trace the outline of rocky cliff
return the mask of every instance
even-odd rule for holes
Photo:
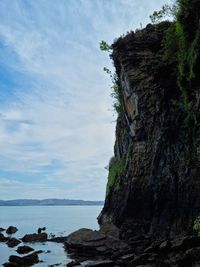
[[[199,45],[200,1],[196,0],[181,1],[176,23],[163,22],[156,25],[148,25],[145,29],[129,33],[124,37],[120,37],[112,46],[113,51],[111,55],[115,66],[118,79],[120,108],[117,120],[116,131],[116,140],[114,150],[114,158],[110,161],[108,183],[105,204],[99,219],[101,226],[108,222],[120,227],[121,238],[126,239],[134,236],[171,237],[180,234],[192,232],[194,220],[200,213],[200,155],[199,114],[200,93],[199,70]]]

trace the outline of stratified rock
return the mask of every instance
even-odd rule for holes
[[[16,251],[20,254],[25,254],[30,252],[34,250],[34,249],[29,246],[24,246],[26,245],[22,246],[19,246]]]
[[[120,232],[119,228],[114,225],[115,224],[109,223],[103,223],[105,224],[101,225],[100,232],[107,235],[107,236],[109,235],[114,237],[115,238],[119,238]]]
[[[47,241],[48,235],[46,233],[42,233],[38,234],[34,233],[35,234],[26,234],[21,240],[24,242],[43,242]]]
[[[170,22],[164,22],[154,25],[149,24],[143,29],[135,32],[131,32],[115,41],[112,47],[112,57],[116,71],[116,78],[117,96],[119,105],[116,129],[116,139],[114,149],[114,156],[109,165],[109,172],[106,198],[104,207],[99,219],[100,226],[110,222],[120,228],[122,236],[128,239],[135,235],[147,236],[154,238],[171,238],[181,234],[191,233],[194,220],[200,213],[200,140],[199,136],[200,128],[199,90],[200,86],[199,72],[200,66],[200,57],[199,46],[195,46],[194,51],[189,50],[199,38],[199,23],[200,15],[199,11],[200,5],[200,0],[181,1],[181,14],[183,21],[179,21],[183,39],[188,50],[188,54],[180,50],[176,59],[180,63],[179,57],[187,59],[188,65],[183,68],[181,76],[185,76],[185,70],[191,70],[191,61],[190,52],[195,56],[191,81],[187,74],[185,78],[186,83],[180,85],[180,80],[176,73],[182,68],[181,64],[168,64],[162,60],[163,48],[167,32],[172,25]],[[170,41],[174,41],[175,47],[176,32]],[[189,116],[193,118],[188,121]]]
[[[13,248],[14,247],[20,244],[21,242],[21,241],[15,238],[9,238],[7,242],[6,243],[8,246],[9,247]]]
[[[134,259],[135,258],[135,254],[131,253],[133,254],[127,254],[122,256],[121,259],[122,261],[129,262],[129,261]]]
[[[108,254],[113,252],[116,251],[128,248],[128,245],[126,244],[122,241],[111,236],[107,236],[101,232],[83,228],[71,234],[67,237],[67,241],[65,243],[65,247],[67,250],[76,249],[77,252],[84,252],[84,253],[89,255],[89,256],[96,253],[97,254]]]
[[[18,231],[17,227],[13,226],[9,226],[6,230],[6,233],[10,235],[16,233]]]
[[[108,267],[113,267],[115,265],[113,261],[109,260],[104,260],[102,261],[96,261],[88,262],[90,263],[86,264],[86,267],[105,267],[103,266]]]
[[[139,265],[144,264],[154,263],[156,259],[158,256],[157,254],[153,253],[143,253],[145,254],[140,254],[140,255],[135,257],[130,263],[128,266],[132,266],[136,265],[135,266]]]
[[[32,253],[32,254],[22,257],[17,256],[13,255],[12,254],[9,258],[9,262],[19,264],[21,266],[30,266],[35,264],[39,262],[39,258],[37,254],[36,253]]]

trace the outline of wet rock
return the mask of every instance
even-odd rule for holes
[[[8,238],[6,237],[1,233],[0,234],[0,242],[7,242]]]
[[[46,233],[42,233],[38,234],[34,233],[35,234],[26,234],[21,240],[24,242],[43,242],[47,241],[48,235]]]
[[[25,254],[30,252],[35,250],[29,246],[24,246],[26,245],[22,246],[19,246],[16,251],[17,251],[17,253],[21,254]]]
[[[9,262],[17,264],[20,266],[30,266],[35,264],[39,262],[39,258],[37,254],[36,253],[32,253],[32,254],[22,257],[17,256],[13,255],[12,254],[9,258]]]
[[[10,235],[16,233],[18,231],[17,227],[13,226],[9,226],[6,230],[6,233]]]
[[[15,238],[9,238],[7,242],[6,241],[7,246],[12,248],[19,245],[21,242],[21,241]]]
[[[4,231],[5,231],[5,229],[1,227],[0,228],[0,233]]]
[[[20,265],[15,263],[13,263],[7,262],[2,265],[5,267],[20,267]]]
[[[113,261],[109,260],[105,260],[101,261],[95,261],[89,262],[87,265],[86,263],[86,267],[113,267],[115,265]]]

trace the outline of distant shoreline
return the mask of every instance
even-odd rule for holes
[[[33,199],[16,199],[14,200],[0,200],[0,207],[3,206],[102,206],[104,203],[104,201],[98,201],[80,200],[61,199],[45,199],[41,200]]]

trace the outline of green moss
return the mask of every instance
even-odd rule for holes
[[[198,216],[195,220],[193,225],[193,229],[196,233],[199,238],[200,236],[200,216]]]
[[[111,95],[113,99],[113,107],[114,109],[118,114],[121,113],[123,104],[122,105],[123,99],[122,92],[120,87],[120,83],[118,78],[116,74],[114,74],[112,78],[112,81],[113,83],[111,87],[112,91]]]
[[[185,113],[185,122],[188,127],[188,125],[192,126],[196,124],[196,112],[194,103],[192,104],[193,95],[195,80],[197,72],[197,61],[199,57],[200,29],[200,22],[194,14],[189,14],[190,17],[188,18],[188,11],[190,8],[190,4],[189,0],[178,0],[177,3],[178,8],[175,20],[169,28],[166,35],[164,42],[164,49],[163,58],[165,63],[170,64],[175,64],[177,73],[177,81],[181,90],[182,94],[182,103]],[[190,10],[190,12],[195,12],[195,10],[193,11]],[[188,25],[188,19],[189,21],[190,25]]]
[[[164,47],[162,59],[163,59],[165,63],[169,64],[173,64],[177,62],[177,58],[178,48],[176,32],[176,23],[172,23],[172,24],[169,28],[166,33],[166,35],[164,39]]]
[[[109,172],[107,186],[106,193],[108,193],[111,188],[114,188],[114,190],[119,190],[119,183],[118,179],[119,175],[123,172],[125,168],[124,163],[122,160],[117,159],[114,157],[112,158],[111,159],[109,165]]]

